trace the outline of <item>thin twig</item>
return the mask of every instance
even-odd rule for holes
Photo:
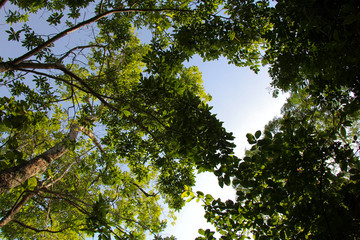
[[[70,198],[79,202],[86,206],[91,206],[91,204],[87,203],[80,199],[68,193],[61,193],[56,191],[50,190],[46,188],[43,188],[42,187],[41,192],[48,193],[55,195],[65,200],[68,200],[66,199]],[[44,197],[46,198],[45,195]]]
[[[97,13],[101,14],[102,12],[103,4],[103,0],[101,0],[100,7],[99,8],[99,12]]]
[[[18,224],[23,227],[27,228],[34,231],[38,233],[41,232],[57,233],[65,231],[65,230],[70,228],[71,227],[62,228],[64,229],[57,230],[53,231],[55,230],[43,229],[38,229],[34,227],[28,225],[18,220],[13,219],[15,220],[12,221]]]
[[[83,49],[96,47],[101,48],[106,48],[106,46],[94,44],[92,45],[78,46],[71,49],[64,54],[58,61],[58,63],[59,63],[73,52],[76,50],[83,50]]]
[[[154,197],[158,194],[152,193],[154,194],[150,194],[148,193],[137,184],[134,182],[131,183],[136,186],[145,196],[150,197]]]
[[[52,181],[43,187],[47,188],[54,185],[57,182],[61,180],[70,169],[75,163],[77,161],[73,161],[63,172],[60,176],[53,181]]]

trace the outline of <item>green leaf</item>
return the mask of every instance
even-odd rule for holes
[[[204,193],[200,191],[198,191],[196,192],[198,197],[201,198],[205,197],[204,196]]]
[[[340,131],[341,136],[345,138],[346,138],[347,134],[346,135],[346,130],[344,126],[341,126]]]
[[[37,179],[36,177],[32,177],[28,179],[28,182],[27,187],[31,190],[33,190],[37,185]]]
[[[229,176],[225,175],[224,180],[225,185],[230,186],[231,183],[230,178]]]
[[[189,192],[187,191],[186,191],[182,193],[181,196],[182,199],[187,198],[189,196]]]
[[[62,12],[58,13],[60,12],[55,12],[53,13],[48,17],[47,22],[51,23],[49,24],[51,25],[55,25],[55,26],[61,23],[61,18],[64,16]]]
[[[353,14],[349,14],[349,16],[348,14],[344,20],[343,24],[346,25],[348,25],[354,23],[354,22],[359,20],[359,15]]]
[[[123,110],[123,114],[127,117],[129,117],[131,114],[131,112],[127,110]]]
[[[248,133],[247,135],[246,133],[247,140],[249,144],[254,144],[258,141],[256,141],[254,136],[252,134]]]
[[[222,189],[224,185],[224,178],[223,177],[219,177],[218,179],[219,185]]]
[[[207,194],[206,193],[205,199],[205,203],[206,205],[210,205],[211,203],[214,199],[212,196],[213,195]]]

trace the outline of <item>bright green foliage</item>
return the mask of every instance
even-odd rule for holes
[[[180,197],[186,187],[194,185],[195,171],[213,171],[220,167],[231,169],[233,163],[232,150],[234,146],[232,134],[226,132],[206,102],[211,99],[204,90],[200,73],[196,67],[186,68],[181,64],[191,56],[177,48],[169,33],[184,24],[192,22],[194,16],[214,13],[217,5],[210,9],[202,3],[194,6],[188,1],[62,1],[10,1],[14,4],[7,16],[7,23],[12,24],[6,32],[9,40],[25,47],[26,53],[13,59],[0,58],[1,90],[8,95],[1,98],[1,134],[0,167],[1,187],[0,216],[1,236],[10,239],[26,236],[27,239],[81,239],[85,236],[98,234],[99,239],[144,239],[149,235],[162,240],[161,234],[172,211],[180,209],[185,201]],[[40,24],[30,21],[34,15],[44,11],[45,24],[53,25],[62,31],[44,37]],[[61,40],[79,30],[86,32],[83,45],[78,45],[70,39],[65,51],[61,46]],[[154,39],[150,45],[141,44],[134,31],[141,27],[149,29]],[[218,174],[229,185],[231,180],[223,171]],[[163,205],[170,208],[169,217],[162,215]]]
[[[185,205],[183,197],[196,198],[191,190],[196,172],[211,171],[218,177],[220,186],[233,184],[237,189],[238,202],[213,200],[211,196],[198,191],[196,199],[203,199],[207,208],[206,218],[217,226],[224,239],[240,239],[251,233],[257,238],[284,239],[304,238],[315,239],[353,239],[359,237],[359,174],[358,157],[359,65],[359,2],[355,0],[342,1],[280,0],[275,3],[269,0],[221,1],[117,1],[58,0],[54,1],[24,0],[11,0],[0,7],[7,6],[5,36],[26,53],[10,59],[0,55],[1,89],[5,95],[0,99],[1,134],[0,165],[0,218],[1,234],[10,239],[25,235],[30,239],[68,238],[75,239],[98,232],[99,238],[144,239],[149,232],[157,239],[162,239],[160,234],[167,222],[160,217],[163,203],[176,210]],[[259,131],[247,135],[251,148],[243,160],[233,156],[233,135],[227,133],[206,102],[211,98],[204,91],[200,74],[196,67],[185,68],[182,64],[195,54],[199,54],[205,60],[213,60],[223,56],[236,66],[248,66],[256,72],[261,64],[269,64],[275,90],[292,91],[292,97],[284,108],[284,116],[269,123],[264,132]],[[143,45],[134,33],[142,29],[148,31],[152,38],[150,45]],[[41,12],[45,25],[35,23],[32,17]],[[214,232],[199,230],[205,239],[213,239]],[[73,38],[74,32],[83,33]]]
[[[252,6],[248,6],[247,1],[207,1],[203,3],[204,10],[200,11],[198,16],[196,16],[199,21],[194,21],[190,24],[182,26],[175,32],[175,36],[180,49],[191,55],[196,53],[203,57],[204,60],[212,60],[217,59],[221,56],[227,57],[230,63],[240,66],[248,66],[256,72],[259,70],[261,53],[259,48],[264,45],[264,41],[262,35],[270,28],[269,21],[265,16],[256,16],[257,13],[252,10]],[[268,3],[259,3],[255,6],[266,9]],[[223,4],[223,8],[219,8],[217,4]]]

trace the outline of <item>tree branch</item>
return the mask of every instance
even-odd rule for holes
[[[23,192],[17,200],[11,209],[7,213],[0,221],[0,228],[4,227],[7,224],[13,220],[15,216],[21,209],[26,203],[29,200],[36,194],[38,193],[43,186],[43,182],[38,184],[39,186],[34,189],[34,191],[26,191],[27,192],[25,195],[25,191]]]
[[[62,174],[53,181],[52,181],[44,186],[46,188],[47,188],[53,185],[57,182],[61,180],[70,169],[72,166],[73,165],[74,165],[76,161],[73,161],[63,172]]]
[[[0,221],[0,229],[6,225],[13,220],[15,216],[21,209],[26,203],[29,200],[35,195],[35,192],[31,191],[33,192],[29,192],[21,197],[21,200],[15,203],[15,204],[6,214]]]
[[[22,164],[9,168],[0,171],[0,194],[5,192],[12,188],[16,187],[23,183],[30,178],[40,173],[44,172],[51,163],[59,158],[63,155],[68,152],[67,144],[70,142],[75,141],[78,135],[82,128],[77,124],[72,124],[69,131],[68,135],[64,138],[62,142],[58,143],[53,147],[41,154],[37,156]]]
[[[83,129],[82,132],[90,138],[98,149],[102,152],[100,153],[104,153],[104,149],[103,148],[99,142],[96,137],[93,133],[93,132],[87,129]]]
[[[17,69],[19,70],[35,74],[45,76],[49,78],[50,78],[63,82],[84,92],[90,94],[90,92],[84,88],[73,83],[65,79],[48,74],[45,73],[32,70],[24,69]],[[71,94],[71,95],[68,99],[72,98],[74,96],[71,96],[74,94]]]
[[[39,73],[31,70],[27,70],[26,68],[45,69],[56,69],[61,71],[65,74],[71,77],[80,83],[84,88],[78,87],[80,86],[75,85],[64,79],[58,78],[47,74],[41,73],[39,74],[43,75],[66,82],[66,83],[76,87],[81,90],[87,93],[91,94],[99,100],[103,105],[116,112],[121,114],[121,111],[113,105],[106,101],[102,95],[98,93],[94,90],[81,78],[61,64],[57,64],[49,63],[48,64],[28,62],[24,62],[17,65],[12,65],[11,70],[19,70],[37,73]],[[149,129],[130,115],[131,116],[124,116],[132,122],[136,124],[147,133],[155,140],[157,141],[157,138],[151,133]]]
[[[77,203],[65,197],[64,195],[50,191],[45,191],[42,189],[43,192],[47,192],[55,195],[58,197],[48,196],[43,196],[39,194],[38,196],[42,198],[57,199],[61,199],[67,202],[71,205],[73,206],[82,213],[86,215],[90,215],[90,213],[85,209]],[[77,199],[75,200],[80,200],[78,201],[82,202],[81,200]],[[85,205],[88,205],[86,202]]]
[[[1,0],[0,3],[0,9],[5,5],[8,0]]]
[[[145,196],[150,197],[154,197],[158,194],[152,193],[154,194],[150,194],[148,193],[137,184],[134,182],[131,183],[136,186]]]
[[[33,69],[45,69],[49,70],[52,69],[56,69],[61,70],[61,65],[57,63],[40,63],[28,61],[26,61],[18,64],[10,63],[7,65],[9,69],[7,70],[14,70]]]
[[[61,198],[62,199],[72,201],[67,198],[69,198],[73,199],[81,203],[86,206],[91,206],[91,204],[87,203],[76,197],[68,193],[61,193],[56,191],[50,190],[46,188],[42,188],[41,191],[41,192],[45,193],[49,193],[57,196]],[[46,198],[45,195],[44,197]]]
[[[174,11],[182,11],[186,12],[191,10],[171,9],[133,9],[129,8],[131,9],[118,9],[109,11],[95,16],[76,25],[63,31],[46,41],[44,43],[33,49],[21,56],[13,60],[12,63],[16,65],[33,56],[63,37],[73,32],[78,30],[83,27],[95,22],[107,16],[118,13],[130,13],[149,12],[153,12]],[[0,68],[0,73],[1,71],[1,66]]]
[[[57,65],[59,70],[63,71],[65,74],[75,79],[76,80],[84,87],[88,90],[88,93],[92,94],[92,95],[100,100],[100,102],[110,109],[118,113],[121,113],[121,111],[113,105],[108,102],[98,93],[93,90],[85,81],[69,70],[65,67],[61,65]],[[139,122],[134,118],[130,115],[131,116],[124,116],[127,118],[132,122],[136,124],[147,133],[155,140],[157,140],[157,139],[150,131],[150,130],[141,123]]]
[[[67,227],[59,230],[53,231],[55,230],[43,229],[38,229],[34,227],[28,225],[18,220],[13,219],[15,220],[12,221],[18,224],[23,227],[30,229],[38,233],[41,232],[57,233],[65,231],[65,230],[70,228],[71,227]]]
[[[99,12],[97,13],[101,14],[102,13],[103,5],[103,0],[101,0],[100,7],[99,8]]]
[[[73,52],[76,50],[82,49],[81,50],[88,48],[96,47],[101,48],[106,48],[106,46],[94,44],[92,45],[78,46],[71,49],[64,54],[58,61],[59,63]]]

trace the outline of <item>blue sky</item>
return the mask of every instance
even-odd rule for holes
[[[235,153],[238,157],[242,157],[247,146],[246,133],[253,133],[258,130],[262,130],[268,121],[272,120],[274,116],[280,115],[280,110],[287,96],[281,93],[278,98],[273,98],[270,89],[270,78],[265,67],[261,69],[260,73],[256,74],[248,68],[240,68],[228,64],[226,59],[221,59],[217,61],[207,62],[203,62],[200,57],[194,57],[188,64],[198,66],[203,75],[203,79],[206,92],[212,96],[211,106],[213,106],[213,111],[220,120],[224,122],[224,127],[236,137],[235,142],[237,146]],[[164,234],[169,235],[174,235],[179,240],[184,240],[195,239],[198,235],[198,228],[206,229],[212,226],[206,222],[203,216],[204,212],[200,202],[198,203],[194,200],[186,205],[177,215],[177,220],[175,226],[169,226]],[[210,193],[216,198],[220,198],[224,200],[230,199],[235,200],[235,191],[230,187],[220,188],[214,175],[208,173],[200,175],[197,179],[197,185],[192,189],[195,191],[202,190],[205,194]]]

